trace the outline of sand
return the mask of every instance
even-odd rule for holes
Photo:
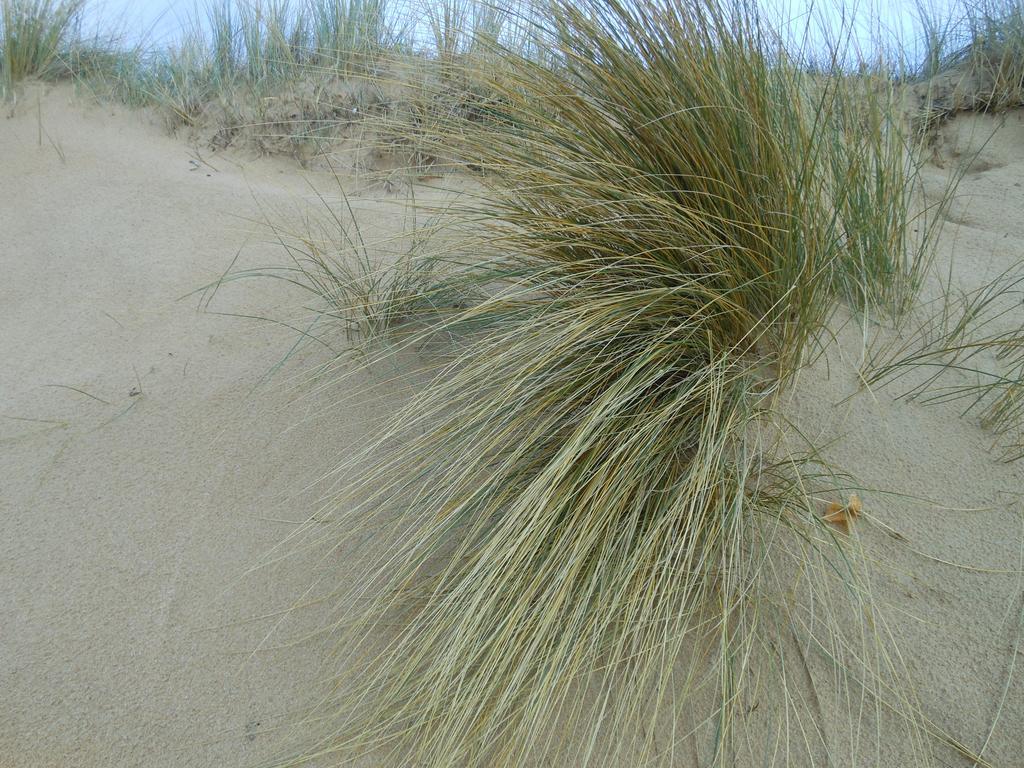
[[[897,398],[915,378],[871,390],[862,387],[857,374],[866,353],[864,338],[890,338],[892,334],[868,332],[840,312],[832,324],[835,340],[825,345],[823,356],[802,372],[783,409],[814,446],[825,446],[824,458],[850,476],[847,483],[860,490],[871,523],[857,526],[864,552],[874,561],[873,599],[884,608],[923,712],[939,726],[995,766],[1024,766],[1024,640],[1024,581],[1024,462],[1004,463],[993,435],[963,413],[964,402],[930,406]],[[935,164],[924,167],[924,186],[936,200],[948,181],[948,171],[963,158],[970,160],[937,245],[935,272],[952,281],[953,292],[976,289],[1024,261],[1024,190],[1024,112],[1017,111],[1000,118],[964,113],[942,128],[935,149]],[[878,757],[863,764],[909,765],[907,744],[883,742]],[[1021,328],[1024,306],[1009,307],[1002,329]],[[954,751],[938,749],[940,765],[974,765]],[[935,279],[924,286],[921,301],[937,296]]]
[[[269,621],[232,626],[291,603],[307,575],[301,569],[241,578],[288,529],[280,502],[297,494],[361,433],[354,410],[324,425],[303,425],[304,407],[283,384],[255,388],[287,351],[293,338],[269,326],[197,311],[198,298],[179,299],[219,276],[243,245],[255,263],[279,263],[279,249],[260,245],[259,205],[304,200],[311,192],[292,161],[253,160],[241,166],[227,158],[207,158],[216,171],[144,115],[75,102],[70,91],[58,88],[40,100],[45,135],[39,145],[37,104],[24,101],[12,118],[0,120],[0,229],[3,233],[0,338],[0,513],[5,525],[0,547],[0,766],[244,766],[264,755],[259,730],[299,703],[314,666],[308,649],[251,655],[272,625]],[[218,295],[217,311],[266,314],[297,301],[276,281],[256,281]]]
[[[340,393],[295,385],[295,376],[319,360],[314,350],[292,358],[268,383],[266,375],[288,350],[294,335],[278,327],[198,310],[198,297],[180,298],[217,278],[241,249],[246,264],[280,264],[284,256],[259,224],[266,210],[310,204],[309,181],[324,183],[291,161],[197,152],[145,114],[83,102],[65,87],[30,92],[0,125],[0,520],[0,766],[243,766],[266,758],[277,742],[267,729],[307,702],[324,652],[318,641],[276,649],[277,611],[293,603],[321,563],[294,558],[276,567],[250,571],[311,507],[315,493],[304,490],[381,421],[386,405],[360,396],[360,377],[345,382],[350,404],[317,417]],[[1024,646],[1019,645],[1024,464],[999,464],[987,433],[953,406],[928,407],[892,399],[896,391],[856,392],[862,333],[848,324],[790,394],[786,409],[810,435],[835,439],[827,454],[862,484],[868,513],[900,534],[898,540],[871,523],[857,530],[879,559],[878,597],[904,618],[897,631],[924,708],[945,728],[997,766],[1024,766]],[[940,248],[940,259],[955,255],[955,279],[968,288],[1021,260],[1024,247],[1024,117],[1016,112],[985,147],[963,184]],[[221,288],[213,307],[217,312],[288,317],[302,301],[280,281],[250,281]],[[936,160],[949,160],[992,132],[992,118],[960,117],[947,129]],[[345,184],[373,227],[394,228],[394,211],[353,178]],[[879,764],[895,766],[902,745],[881,743]],[[928,184],[941,186],[944,171],[934,168]],[[949,765],[969,765],[951,753],[941,755]],[[289,629],[302,632],[302,611]]]

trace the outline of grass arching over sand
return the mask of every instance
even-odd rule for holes
[[[935,735],[952,744],[919,708],[884,615],[871,601],[870,564],[855,542],[824,522],[816,493],[836,486],[810,447],[804,456],[780,450],[773,401],[802,367],[837,300],[897,314],[914,299],[931,241],[911,237],[912,222],[932,234],[934,210],[916,222],[906,209],[916,185],[912,141],[895,119],[893,93],[845,77],[813,78],[791,61],[751,8],[596,1],[551,3],[542,22],[556,65],[499,49],[505,68],[487,84],[492,96],[487,123],[453,120],[423,142],[473,160],[489,192],[466,212],[488,234],[479,264],[453,265],[453,285],[483,287],[483,297],[420,316],[426,327],[392,329],[400,347],[455,340],[430,383],[365,452],[339,468],[338,477],[357,476],[302,536],[336,546],[372,538],[352,584],[332,585],[338,620],[338,677],[310,720],[308,742],[286,764],[377,755],[385,765],[686,765],[681,746],[695,736],[709,764],[728,765],[763,752],[813,764],[831,754],[830,726],[790,681],[803,648],[837,689],[835,718],[860,733],[896,729],[908,764],[930,764]],[[775,706],[756,745],[742,726],[752,688],[771,687]],[[838,759],[856,764],[879,746],[870,738],[841,743]]]
[[[912,299],[927,250],[908,249],[906,201],[915,169],[904,164],[905,137],[891,126],[888,96],[853,96],[860,84],[827,79],[822,90],[782,56],[758,19],[701,6],[691,12],[600,2],[587,17],[575,4],[557,3],[547,27],[558,53],[551,62],[501,51],[508,73],[490,80],[486,127],[441,115],[420,135],[425,149],[442,148],[459,135],[458,150],[483,171],[494,194],[473,211],[489,231],[486,262],[455,274],[460,283],[490,289],[467,308],[426,315],[427,331],[395,336],[405,345],[449,335],[461,343],[433,383],[381,440],[422,430],[339,499],[333,526],[315,532],[346,543],[368,529],[410,537],[368,568],[349,594],[366,599],[338,646],[356,674],[317,712],[328,736],[302,750],[302,759],[384,749],[394,763],[517,765],[544,754],[563,764],[673,764],[691,728],[709,737],[711,759],[730,765],[751,680],[780,680],[774,639],[780,627],[799,629],[857,696],[845,714],[870,731],[882,707],[894,708],[917,762],[926,762],[929,725],[901,684],[901,666],[865,592],[854,545],[819,520],[813,459],[773,452],[772,399],[801,366],[838,295],[860,308],[880,306],[897,311]],[[273,88],[286,50],[259,36],[221,70],[179,69],[234,73],[231,87]],[[812,761],[823,725],[782,677],[777,687],[790,726],[761,742],[766,750],[791,737]],[[804,608],[824,596],[833,615],[818,626]],[[795,579],[789,568],[821,577],[823,586]],[[803,599],[780,599],[785,587],[803,590]],[[847,592],[828,581],[829,570],[841,573]]]

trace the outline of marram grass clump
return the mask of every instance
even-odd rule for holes
[[[306,725],[314,736],[287,764],[319,759],[341,763],[372,752],[386,765],[470,766],[687,764],[680,745],[698,733],[709,763],[732,765],[736,719],[753,669],[778,676],[778,720],[763,746],[769,753],[817,755],[805,732],[824,726],[786,683],[781,634],[806,632],[845,692],[848,723],[894,711],[911,753],[926,760],[915,708],[900,692],[900,666],[844,543],[820,518],[810,497],[814,463],[776,450],[773,399],[799,369],[839,297],[886,302],[887,277],[866,272],[881,263],[910,287],[924,257],[907,260],[906,216],[875,221],[864,206],[903,212],[914,179],[895,134],[858,133],[852,126],[854,90],[840,78],[811,78],[793,64],[751,8],[686,3],[555,0],[534,18],[552,53],[546,62],[494,47],[503,64],[486,122],[443,126],[434,143],[472,161],[488,191],[465,212],[482,237],[478,263],[454,264],[451,279],[487,290],[469,305],[438,303],[422,328],[394,335],[404,345],[425,345],[437,363],[434,377],[367,450],[338,469],[337,477],[355,477],[302,534],[344,552],[356,579],[335,589],[338,673]],[[834,579],[840,585],[821,608],[802,614],[794,595],[826,591]],[[847,638],[832,623],[842,603],[861,625]],[[861,131],[898,131],[875,112]],[[852,745],[851,763],[872,753],[870,744]]]
[[[0,0],[0,86],[5,90],[15,83],[27,77],[50,75],[53,66],[63,52],[86,0]]]

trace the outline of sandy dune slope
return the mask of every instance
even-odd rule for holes
[[[264,205],[301,200],[311,192],[293,164],[256,160],[241,167],[222,156],[205,165],[186,147],[140,117],[94,106],[71,106],[71,92],[58,89],[37,103],[27,98],[0,126],[0,358],[0,514],[4,532],[0,540],[0,766],[222,766],[251,764],[265,746],[260,730],[297,702],[313,668],[307,649],[250,656],[271,627],[270,621],[228,626],[281,607],[301,594],[302,567],[241,580],[242,575],[288,530],[280,502],[312,480],[353,438],[358,420],[343,413],[326,428],[302,421],[315,402],[296,403],[284,383],[253,389],[292,342],[264,325],[198,312],[196,298],[178,299],[220,275],[243,244],[254,259],[280,263],[278,248],[260,246],[258,197]],[[218,311],[265,314],[290,301],[279,281],[267,281],[220,293]]]
[[[290,161],[199,155],[139,114],[84,104],[63,88],[26,96],[0,124],[0,633],[0,766],[237,766],[254,764],[276,745],[264,730],[307,701],[322,655],[316,642],[280,649],[263,642],[279,620],[274,612],[298,599],[314,570],[339,566],[300,559],[246,575],[309,509],[314,493],[302,491],[374,427],[385,406],[371,399],[314,419],[339,393],[296,391],[289,374],[309,368],[309,356],[296,358],[268,384],[263,377],[288,349],[293,336],[273,326],[197,311],[197,297],[179,298],[218,277],[241,248],[248,263],[280,263],[282,254],[258,225],[262,208],[301,206],[311,195],[304,174]],[[806,435],[831,441],[827,454],[864,486],[866,509],[898,535],[864,523],[858,532],[881,562],[877,598],[902,620],[898,629],[924,710],[997,766],[1024,766],[1024,646],[1019,645],[1024,464],[999,464],[988,434],[952,407],[893,402],[890,390],[857,393],[861,333],[850,324],[803,375],[787,406]],[[967,288],[994,276],[1024,255],[1024,120],[1015,113],[981,152],[963,183],[939,255],[956,254],[954,277]],[[255,281],[222,290],[215,307],[224,313],[287,315],[300,300],[278,281]],[[951,161],[995,125],[989,118],[970,118],[949,127],[936,159]],[[383,231],[394,224],[385,208],[366,199],[361,205]],[[881,744],[878,765],[896,765],[900,744]],[[940,187],[944,173],[936,167],[928,182]],[[347,395],[361,387],[359,378],[346,382]],[[288,619],[301,632],[302,612]]]
[[[1021,675],[1024,625],[1024,461],[1004,464],[992,434],[963,412],[964,401],[931,406],[895,398],[922,377],[918,373],[873,391],[862,387],[857,373],[866,354],[863,329],[841,315],[832,323],[836,337],[819,360],[804,370],[786,405],[787,413],[813,446],[822,446],[829,461],[849,474],[851,486],[861,488],[873,522],[858,529],[864,550],[874,563],[873,598],[886,613],[912,682],[908,689],[929,719],[996,766],[1024,766],[1024,679]],[[951,281],[954,292],[974,290],[1024,262],[1024,131],[1024,111],[1002,116],[962,115],[940,129],[932,164],[924,168],[924,185],[933,200],[938,199],[955,164],[966,161],[968,166],[948,213],[936,253],[935,274],[922,289],[922,305],[937,298],[939,282]],[[879,754],[864,764],[903,765],[911,760],[905,744],[884,741]],[[938,748],[936,756],[942,765],[974,765],[955,752]],[[1024,323],[1024,305],[1007,307],[1004,330]],[[953,376],[944,384],[970,380]]]

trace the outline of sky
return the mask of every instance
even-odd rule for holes
[[[194,3],[187,0],[94,0],[87,5],[86,29],[110,29],[113,25],[120,29],[132,40],[147,39],[154,43],[171,42],[183,26],[183,21],[190,13],[194,7]]]
[[[113,25],[122,30],[128,40],[135,41],[143,39],[157,46],[174,42],[185,27],[189,18],[196,16],[197,0],[91,0],[85,29],[97,28],[109,31]],[[845,0],[846,14],[860,20],[856,27],[865,47],[872,37],[864,20],[874,18],[890,33],[895,33],[907,48],[914,48],[920,37],[916,8],[920,0]],[[830,25],[838,25],[841,21],[840,13],[832,9],[839,5],[840,0],[828,0],[815,4],[815,0],[758,0],[766,10],[769,17],[777,23],[783,18],[791,19],[794,28],[802,28],[803,21],[812,13],[827,20]],[[923,0],[935,9],[948,12],[967,0]]]

